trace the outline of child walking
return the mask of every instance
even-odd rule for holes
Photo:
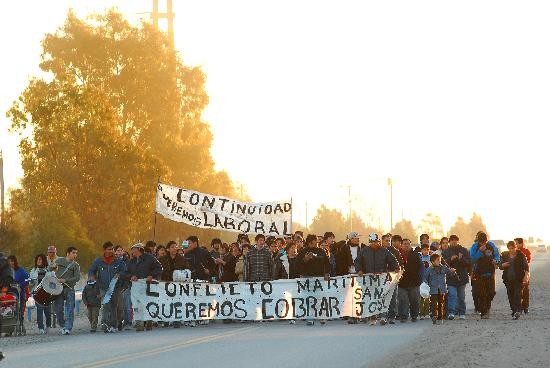
[[[430,256],[431,265],[428,269],[424,277],[424,281],[430,286],[430,313],[433,324],[442,324],[444,316],[444,305],[447,292],[446,276],[456,273],[455,269],[448,268],[447,266],[441,264],[441,255],[435,253]]]
[[[86,285],[83,290],[82,295],[82,302],[86,305],[88,313],[88,317],[90,324],[90,332],[94,334],[97,330],[98,321],[100,308],[101,308],[101,303],[99,287],[98,283],[94,280],[88,280]]]
[[[428,270],[430,266],[430,253],[431,253],[429,244],[422,244],[421,249],[420,255],[423,266],[422,269],[422,279],[424,280]],[[423,320],[429,316],[430,310],[430,297],[421,297],[419,312],[419,320]]]

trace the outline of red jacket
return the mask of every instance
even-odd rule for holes
[[[525,246],[518,249],[524,254],[526,258],[528,263],[532,262],[531,261],[531,254],[530,250],[526,247]]]

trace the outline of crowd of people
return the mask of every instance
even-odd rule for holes
[[[430,318],[435,326],[445,320],[466,319],[465,287],[471,282],[475,311],[484,319],[490,318],[491,304],[495,295],[496,269],[503,269],[502,277],[507,291],[512,318],[517,319],[529,310],[529,266],[531,256],[521,237],[507,243],[508,251],[501,253],[484,232],[479,232],[470,249],[460,245],[458,236],[452,235],[431,243],[428,234],[422,234],[418,245],[413,246],[411,239],[405,239],[396,234],[368,234],[368,244],[362,244],[360,234],[351,231],[344,240],[338,242],[332,231],[320,236],[296,232],[292,237],[266,237],[260,234],[255,236],[253,243],[247,234],[239,234],[236,242],[229,244],[213,238],[209,248],[202,246],[196,236],[190,236],[180,245],[174,241],[159,246],[152,241],[132,245],[128,250],[107,240],[103,245],[103,253],[96,258],[87,271],[87,281],[82,293],[82,302],[86,305],[91,333],[101,330],[110,333],[133,328],[137,331],[151,330],[155,326],[181,328],[182,322],[133,321],[130,293],[132,282],[140,279],[166,281],[173,281],[174,271],[188,270],[190,278],[216,283],[244,281],[253,282],[306,277],[331,277],[355,274],[401,272],[401,277],[390,300],[388,311],[366,319],[346,318],[349,324],[366,323],[382,325],[411,322]],[[58,256],[56,247],[52,245],[47,248],[47,254],[38,254],[29,273],[19,264],[16,255],[10,255],[3,270],[0,285],[0,297],[7,295],[11,284],[16,282],[24,292],[19,293],[23,304],[47,274],[53,273],[62,285],[62,292],[48,305],[36,305],[38,332],[45,335],[52,326],[52,313],[56,317],[62,334],[67,335],[73,330],[75,295],[75,286],[81,279],[81,268],[77,261],[78,249],[72,246],[67,248],[63,256]],[[209,321],[189,321],[184,324],[192,327]],[[314,325],[314,320],[307,320],[308,325]]]

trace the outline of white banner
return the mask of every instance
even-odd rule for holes
[[[353,275],[331,278],[328,282],[322,278],[309,278],[282,280],[267,282],[240,282],[217,284],[198,282],[177,283],[140,280],[132,283],[131,296],[134,319],[140,321],[148,320],[159,321],[180,321],[218,319],[260,320],[283,319],[335,319],[346,316],[351,317],[366,317],[387,312],[394,290],[401,275],[397,272],[359,276]]]
[[[171,220],[185,223],[189,225],[201,228],[207,228],[245,233],[254,233],[277,236],[291,235],[292,205],[290,201],[258,203],[246,203],[219,196],[211,195],[159,183],[157,188],[156,205],[156,212]]]

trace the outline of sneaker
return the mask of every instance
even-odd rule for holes
[[[527,308],[523,309],[523,313],[526,314],[530,313],[529,312],[529,310],[530,309]]]
[[[419,318],[420,320],[424,320],[425,318],[425,316],[420,316]]]
[[[38,331],[40,335],[44,335],[46,333],[44,329],[39,329],[39,331]]]
[[[290,319],[289,324],[294,325],[295,325],[296,321],[295,320],[291,320]]]
[[[132,325],[130,324],[125,323],[123,326],[123,329],[127,331],[131,330],[132,329]]]
[[[388,322],[386,318],[381,318],[380,321],[380,325],[383,326],[387,324]]]
[[[392,325],[396,324],[395,323],[395,320],[392,318],[388,320],[388,323]]]
[[[321,325],[325,325],[327,321],[325,320],[321,320],[320,323]]]
[[[521,314],[520,312],[516,312],[514,315],[513,319],[516,320],[518,320],[520,318]]]
[[[64,335],[70,335],[70,330],[64,329],[63,328],[61,334]]]
[[[466,318],[466,316],[464,315],[459,315],[459,320],[465,320]]]
[[[416,323],[417,321],[417,317],[413,317],[411,320],[411,322]]]
[[[454,314],[449,314],[448,316],[448,320],[454,320],[455,317]]]
[[[107,324],[103,323],[101,324],[101,328],[104,332],[108,332],[107,331],[109,327]]]
[[[306,323],[307,326],[312,326],[316,323],[314,321],[308,320]]]
[[[374,318],[370,320],[370,324],[371,326],[375,326],[377,324],[377,320],[378,319]]]
[[[118,332],[118,328],[114,327],[110,327],[108,331],[110,333],[116,333]]]

